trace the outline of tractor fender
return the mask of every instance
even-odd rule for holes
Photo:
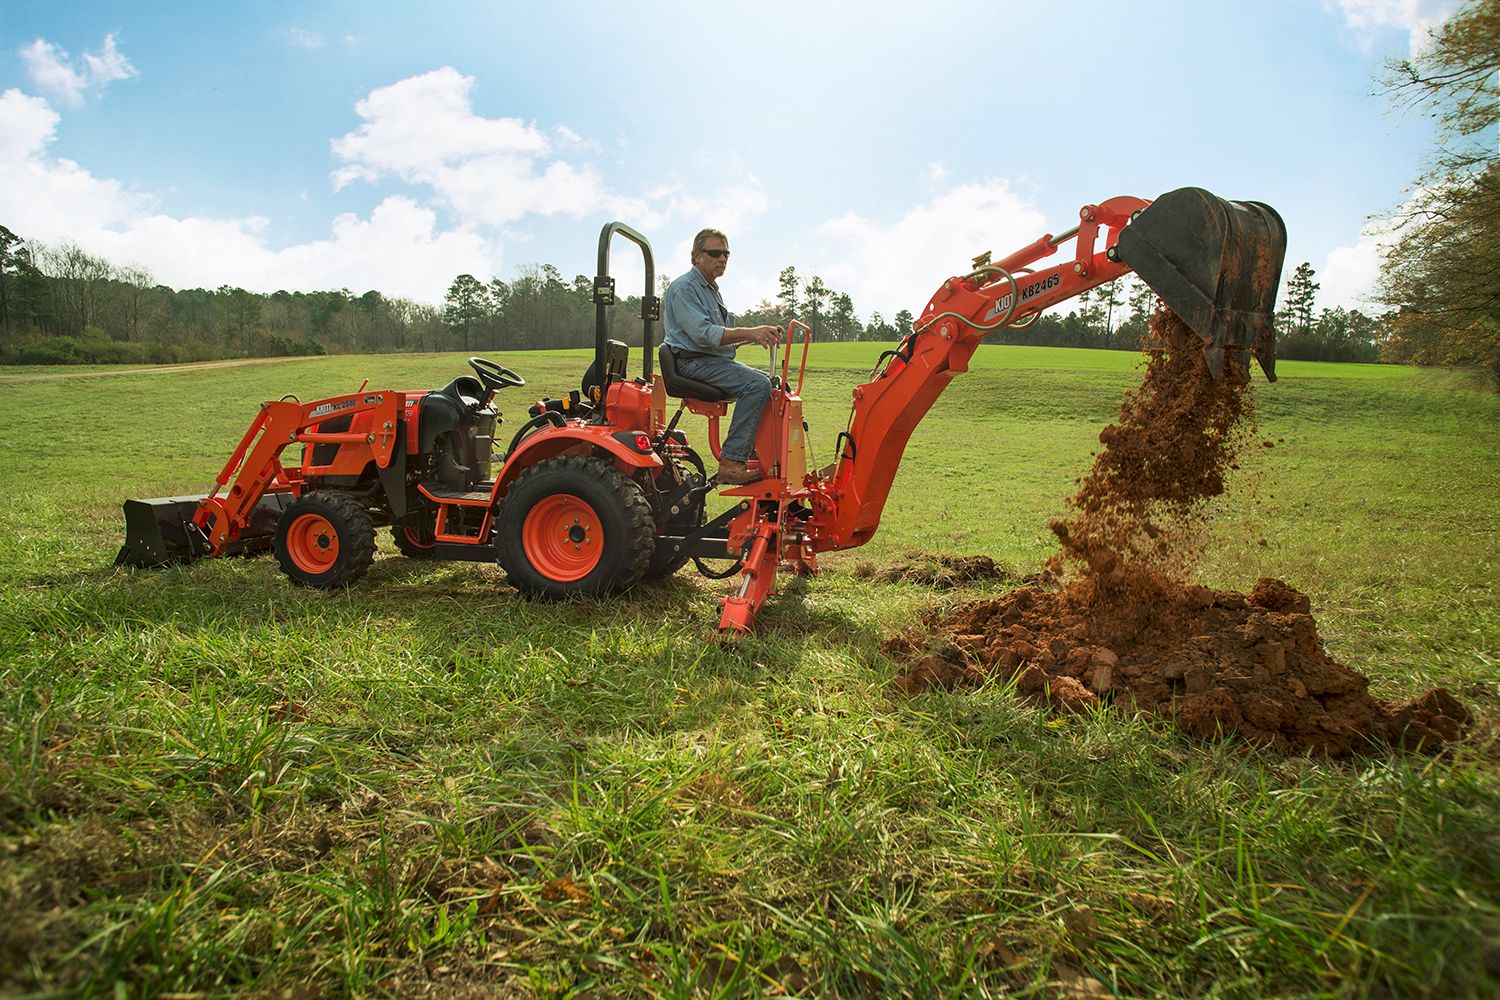
[[[652,450],[641,451],[632,441],[637,437],[636,432],[621,431],[613,427],[569,424],[559,428],[544,428],[526,437],[505,460],[496,484],[496,496],[503,496],[513,481],[537,462],[563,454],[580,454],[603,453],[614,460],[627,474],[639,469],[655,470],[664,467],[660,457]]]

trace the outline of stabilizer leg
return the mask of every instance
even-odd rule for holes
[[[724,598],[719,630],[721,634],[747,634],[751,629],[757,615],[767,596],[773,593],[779,557],[776,544],[778,535],[776,522],[763,521],[758,523],[747,555],[743,561],[742,582],[738,594]]]

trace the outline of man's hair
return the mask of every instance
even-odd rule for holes
[[[706,242],[711,238],[716,237],[724,241],[727,246],[728,240],[727,235],[722,231],[715,228],[704,228],[695,235],[692,246],[691,255],[695,256],[698,252],[702,251]]]

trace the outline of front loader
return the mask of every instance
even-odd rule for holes
[[[749,631],[782,569],[816,573],[818,553],[861,546],[874,535],[909,436],[954,375],[963,372],[982,339],[995,330],[1028,326],[1048,307],[1133,271],[1200,336],[1211,376],[1248,380],[1251,357],[1275,381],[1272,314],[1285,248],[1285,227],[1276,212],[1262,203],[1225,201],[1199,188],[1182,188],[1150,201],[1122,196],[1080,209],[1078,226],[997,259],[982,253],[967,272],[944,281],[897,347],[880,355],[868,380],[854,389],[848,427],[837,436],[835,465],[812,471],[801,397],[812,331],[794,320],[769,360],[773,391],[748,464],[763,478],[719,492],[733,503],[711,519],[706,498],[717,487],[679,423],[684,410],[708,417],[708,449],[719,457],[719,424],[729,404],[714,387],[681,376],[663,345],[656,373],[654,325],[660,318],[651,250],[645,237],[618,221],[605,226],[598,241],[595,356],[578,390],[537,400],[503,451],[497,445],[496,394],[525,384],[519,375],[487,359],[471,358],[473,373],[431,391],[368,390],[307,404],[289,400],[265,403],[208,495],[126,502],[127,540],[116,562],[142,565],[272,550],[292,581],[312,587],[344,587],[361,577],[374,558],[374,527],[388,524],[398,548],[409,557],[497,561],[518,589],[545,597],[609,594],[693,562],[708,577],[740,576],[738,589],[724,599],[719,628],[729,634]],[[635,242],[645,256],[641,375],[628,376],[629,347],[607,337],[607,311],[616,298],[608,257],[615,236]],[[284,464],[283,453],[301,443],[302,464]],[[799,337],[803,348],[794,383],[791,356]],[[669,419],[668,398],[680,400]]]

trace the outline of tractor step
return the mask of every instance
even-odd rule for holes
[[[498,561],[499,553],[495,545],[488,544],[437,542],[434,547],[433,556],[437,560],[483,562],[494,563]]]
[[[428,480],[418,483],[420,491],[435,501],[463,503],[487,503],[491,500],[494,482],[479,483],[475,488],[467,489],[454,487],[437,480]]]

